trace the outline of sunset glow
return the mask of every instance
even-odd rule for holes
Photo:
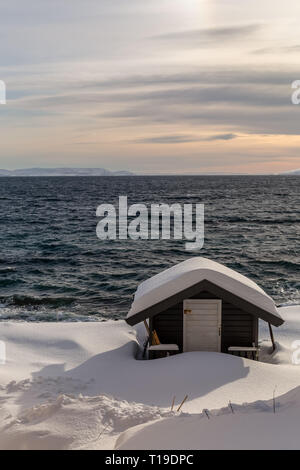
[[[7,104],[0,108],[1,167],[5,168],[70,166],[84,166],[131,170],[138,173],[279,172],[299,167],[299,129],[300,107],[291,104],[291,83],[300,78],[297,63],[300,47],[300,35],[297,19],[300,3],[293,0],[271,6],[267,0],[247,2],[236,1],[154,0],[150,2],[131,1],[73,2],[49,2],[42,10],[34,0],[21,7],[24,22],[17,24],[12,12],[16,5],[15,0],[0,9],[6,43],[0,45],[2,61],[0,78],[7,85]]]

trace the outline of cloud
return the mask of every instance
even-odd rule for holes
[[[213,128],[221,126],[228,129],[232,129],[234,133],[241,132],[241,133],[256,134],[299,135],[299,106],[293,106],[289,101],[288,95],[286,107],[264,107],[240,105],[220,104],[219,106],[201,105],[195,102],[195,105],[185,106],[181,105],[159,106],[155,103],[145,103],[138,105],[122,108],[102,114],[102,118],[106,119],[111,118],[120,126],[147,127],[159,124],[162,129],[164,125],[169,125],[183,126],[181,128],[198,129],[209,126]]]
[[[291,82],[298,77],[298,72],[294,66],[287,66],[283,69],[267,68],[262,67],[254,69],[241,66],[232,68],[216,66],[204,69],[194,68],[183,73],[128,75],[101,80],[83,80],[61,83],[55,94],[50,83],[48,92],[44,86],[39,97],[36,92],[30,96],[21,95],[10,102],[10,112],[14,113],[19,112],[21,116],[39,113],[41,117],[38,124],[42,125],[48,115],[75,122],[86,130],[110,128],[121,129],[137,127],[143,130],[136,133],[136,137],[153,133],[149,126],[159,124],[162,136],[149,137],[149,141],[143,143],[186,143],[200,140],[199,134],[206,135],[208,126],[212,126],[212,134],[216,128],[226,129],[233,135],[240,133],[273,134],[299,134],[299,107],[291,105]],[[182,129],[180,135],[173,135],[169,128],[173,125]],[[133,134],[132,142],[136,141]],[[163,128],[168,124],[168,130]],[[219,137],[212,140],[221,140]]]
[[[196,47],[204,45],[214,45],[218,43],[224,44],[224,42],[243,39],[255,34],[262,29],[262,24],[258,24],[235,25],[229,26],[217,27],[195,30],[189,30],[161,35],[156,36],[152,39],[168,42],[166,43],[175,42],[177,46],[179,42],[182,46],[187,45],[190,47]]]
[[[177,105],[181,104],[190,105],[219,104],[244,105],[272,107],[284,106],[290,103],[290,88],[285,85],[286,88],[282,90],[278,88],[274,87],[256,84],[252,85],[240,85],[233,82],[232,85],[220,86],[218,81],[214,84],[212,80],[210,86],[198,85],[200,86],[170,87],[163,87],[159,89],[151,91],[146,89],[121,91],[117,92],[104,92],[100,90],[86,90],[80,93],[76,90],[63,93],[52,96],[45,96],[25,98],[21,98],[20,102],[35,107],[50,108],[67,106],[87,105],[89,106],[106,103],[126,104],[155,103],[162,105]],[[292,74],[289,82],[292,83]]]
[[[284,161],[292,151],[290,146],[298,141],[296,137],[276,139],[265,137],[243,138],[250,134],[299,134],[299,106],[292,106],[290,84],[300,76],[295,53],[299,51],[300,37],[296,19],[300,2],[296,0],[288,15],[285,4],[270,9],[268,0],[254,0],[258,7],[237,0],[228,2],[213,1],[135,0],[75,0],[71,1],[49,0],[0,2],[2,24],[0,49],[1,61],[1,79],[7,83],[8,104],[2,111],[0,118],[1,127],[2,159],[19,159],[19,166],[39,166],[41,158],[48,164],[68,157],[73,163],[89,161],[92,166],[104,158],[102,166],[120,167],[125,159],[127,168],[146,165],[153,168],[162,162],[176,171],[176,166],[186,165],[181,156],[188,158],[191,166],[199,164],[199,153],[205,166],[226,161],[234,165],[246,159],[248,142],[248,154],[263,159],[262,153],[270,146],[270,156],[274,151]],[[264,60],[264,55],[274,52],[272,62]],[[149,144],[140,147],[134,142]]]
[[[214,141],[221,140],[226,141],[234,139],[238,137],[236,134],[230,133],[225,134],[218,134],[206,137],[199,137],[195,136],[178,134],[179,135],[168,135],[156,136],[138,139],[134,141],[135,143],[150,144],[177,144],[197,142]]]
[[[197,142],[199,139],[196,137],[191,136],[187,135],[164,135],[162,136],[157,136],[138,139],[137,139],[133,142],[137,143],[148,144],[177,144],[193,142]]]
[[[219,134],[211,136],[203,140],[212,141],[222,140],[227,141],[235,139],[239,136],[238,135],[231,133],[228,133],[224,134]]]
[[[275,55],[282,54],[299,53],[300,51],[300,45],[293,45],[293,46],[273,47],[262,48],[252,51],[252,54],[258,55],[273,54],[277,54]]]
[[[82,62],[97,60],[110,63],[117,59],[128,60],[133,56],[143,58],[144,52],[142,42],[148,42],[144,38],[156,30],[155,26],[148,24],[154,13],[146,15],[144,9],[140,7],[141,1],[137,0],[126,1],[122,0],[68,0],[63,2],[59,0],[28,0],[24,3],[17,0],[10,0],[10,2],[0,1],[1,33],[0,49],[1,67],[15,65],[19,66],[45,64],[57,64],[64,65],[71,61],[78,61]],[[145,26],[139,30],[140,25]]]
[[[143,143],[174,144],[202,141],[197,135],[209,126],[228,129],[233,135],[238,133],[275,134],[299,134],[299,107],[292,106],[290,83],[299,76],[290,68],[283,71],[265,70],[249,71],[247,76],[243,68],[232,71],[217,69],[197,74],[193,72],[179,75],[148,76],[143,87],[144,77],[123,77],[126,85],[139,81],[139,86],[129,86],[124,88],[121,80],[117,79],[118,84],[98,83],[93,81],[90,87],[88,83],[82,82],[61,90],[59,94],[39,96],[21,97],[14,100],[14,105],[19,112],[40,112],[47,118],[47,113],[81,121],[86,128],[103,128],[146,127],[141,133],[149,132],[147,127],[160,123],[162,135],[151,137]],[[164,133],[164,125],[182,126],[183,131],[180,135],[174,134]],[[213,140],[221,140],[220,136],[211,138]],[[188,133],[184,127],[188,125]]]
[[[295,76],[299,75],[299,67],[286,66],[285,69],[258,67],[239,67],[233,64],[229,67],[218,67],[206,66],[205,69],[201,68],[195,67],[183,73],[161,74],[151,74],[127,75],[120,77],[110,77],[110,79],[78,81],[75,86],[81,89],[96,89],[101,90],[114,89],[126,89],[135,88],[138,93],[139,89],[167,86],[202,85],[243,85],[247,84],[254,85],[284,85],[291,82]],[[69,90],[71,85],[68,85]]]

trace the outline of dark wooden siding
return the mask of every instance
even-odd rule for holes
[[[254,341],[257,345],[258,335],[258,319],[252,315],[227,302],[222,301],[222,352],[227,352],[229,346],[250,346]],[[178,344],[181,352],[183,347],[183,302],[180,302],[171,308],[153,317],[149,326],[155,329],[162,343],[173,343]],[[191,298],[208,299],[218,298],[209,292],[201,292]]]
[[[153,329],[155,329],[158,335],[159,339],[161,343],[176,344],[179,346],[181,353],[183,346],[183,304],[179,303],[174,307],[153,317],[152,322]]]
[[[242,311],[232,305],[227,303],[223,303],[222,308],[222,352],[227,352],[229,346],[251,346],[253,342],[257,345],[256,330],[256,324],[258,321],[257,317]]]

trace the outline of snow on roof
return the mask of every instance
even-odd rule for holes
[[[201,257],[194,257],[178,264],[156,275],[141,283],[136,291],[133,303],[127,317],[127,319],[146,309],[202,281],[206,280],[232,293],[265,311],[281,319],[280,315],[272,298],[267,295],[256,283],[239,273],[229,268],[214,261]]]

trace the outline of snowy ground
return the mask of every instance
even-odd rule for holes
[[[174,450],[188,449],[211,450],[215,449],[224,450],[235,450],[239,449],[262,450],[299,449],[300,445],[299,430],[300,408],[300,387],[273,401],[260,401],[247,405],[239,405],[231,404],[219,410],[211,410],[198,414],[189,414],[157,420],[153,422],[133,427],[121,434],[117,441],[116,448],[120,450],[145,449],[165,450],[170,448]]]
[[[270,344],[268,330],[261,327],[262,358],[265,362],[257,362],[218,353],[188,353],[153,361],[140,361],[135,359],[138,348],[136,331],[127,327],[124,321],[97,323],[0,323],[0,340],[6,343],[7,360],[5,365],[0,365],[0,448],[25,449],[111,449],[115,447],[122,449],[152,448],[246,448],[245,442],[251,448],[300,448],[299,436],[300,426],[300,365],[292,364],[292,358],[300,361],[300,306],[279,309],[286,323],[274,331],[278,347],[275,354],[269,355]],[[179,413],[169,411],[174,395],[178,405],[187,393],[188,399]],[[273,395],[275,389],[276,414],[273,413]],[[214,410],[208,412],[209,418],[203,409]],[[227,407],[230,400],[233,408]]]

